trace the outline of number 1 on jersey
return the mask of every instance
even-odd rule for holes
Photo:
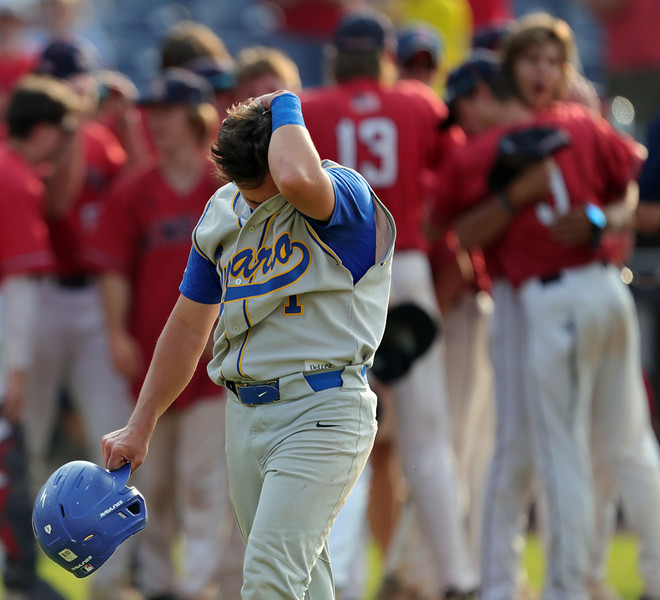
[[[298,315],[303,314],[303,305],[299,303],[298,294],[294,295],[290,295],[284,305],[283,311],[285,315]]]

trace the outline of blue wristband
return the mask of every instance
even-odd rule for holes
[[[298,125],[305,127],[304,121],[301,108],[301,102],[298,96],[292,93],[286,93],[275,97],[271,102],[272,128],[272,132],[284,125]]]

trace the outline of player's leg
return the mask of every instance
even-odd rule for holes
[[[173,546],[178,528],[176,520],[176,491],[179,483],[175,466],[178,449],[176,439],[180,415],[175,411],[168,411],[160,418],[149,443],[149,457],[140,469],[140,489],[148,503],[149,526],[138,537],[138,576],[139,586],[147,599],[163,594],[174,594],[177,588],[174,565],[172,558]]]
[[[183,560],[184,574],[179,587],[184,598],[202,598],[205,590],[219,586],[218,571],[222,552],[228,550],[220,545],[220,533],[225,527],[224,519],[234,517],[229,508],[224,447],[225,400],[220,397],[221,392],[218,388],[218,397],[202,399],[182,410],[177,435],[177,451],[175,457],[180,502],[177,507],[177,519],[181,524],[185,551]]]
[[[523,387],[522,347],[524,339],[519,298],[509,284],[501,280],[495,282],[493,287],[494,309],[491,343],[495,382],[496,418],[496,441],[484,494],[481,551],[482,600],[508,600],[514,597],[516,588],[520,583],[520,565],[534,478],[533,449]]]
[[[368,536],[367,515],[368,501],[371,478],[371,468],[368,463],[357,481],[343,508],[340,512],[329,536],[328,549],[332,564],[336,590],[340,600],[361,600],[364,595],[365,584],[367,577],[367,559],[366,544]]]
[[[581,294],[593,283],[590,271],[577,270],[574,274],[545,284],[537,279],[528,282],[520,289],[527,334],[525,350],[525,396],[529,411],[538,470],[547,498],[549,514],[550,546],[544,596],[548,600],[557,598],[588,599],[588,559],[593,539],[593,499],[591,467],[589,458],[588,435],[591,408],[592,378],[589,360],[597,353],[588,349],[599,342],[598,329],[601,324],[598,303],[584,299]]]
[[[375,395],[364,387],[357,389],[327,390],[296,399],[258,407],[242,406],[230,395],[227,411],[227,455],[231,494],[240,528],[247,540],[242,600],[301,598],[309,586],[311,600],[331,600],[334,596],[330,565],[322,557],[332,524],[366,463],[375,435]],[[319,420],[340,426],[319,428],[315,425]]]
[[[492,387],[493,373],[489,352],[490,336],[490,323],[492,315],[492,300],[488,294],[467,292],[456,308],[448,312],[444,319],[445,343],[445,355],[452,429],[452,442],[456,455],[459,475],[465,492],[468,539],[474,563],[479,564],[483,491],[487,470],[491,460],[494,440],[494,413]]]
[[[40,333],[34,351],[34,364],[30,372],[24,422],[29,474],[32,491],[35,495],[50,474],[50,466],[47,459],[58,413],[60,393],[67,375],[72,351],[72,341],[68,331],[71,318],[71,314],[62,290],[52,280],[44,279],[40,284],[36,330]]]
[[[629,526],[638,537],[639,551],[639,570],[645,583],[645,593],[650,597],[660,597],[660,572],[657,567],[660,563],[660,514],[657,508],[660,504],[660,463],[658,445],[651,426],[647,399],[642,377],[641,360],[639,353],[639,334],[632,297],[612,268],[610,273],[612,289],[616,294],[614,300],[619,323],[607,345],[599,375],[594,406],[593,427],[598,447],[596,468],[603,473],[602,478],[609,482],[609,498],[613,499],[619,490],[623,500],[624,515]]]

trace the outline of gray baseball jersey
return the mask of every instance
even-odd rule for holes
[[[355,285],[351,274],[334,251],[321,240],[306,218],[280,195],[251,212],[244,202],[238,202],[239,192],[235,184],[226,184],[212,197],[193,234],[193,242],[198,252],[215,264],[222,281],[223,299],[219,321],[214,334],[214,357],[208,368],[210,377],[220,385],[226,381],[266,381],[294,373],[343,367],[348,364],[369,366],[383,333],[386,316],[395,228],[391,215],[373,193],[376,225],[376,262]],[[304,318],[305,327],[294,326],[292,319]],[[324,167],[341,168],[330,161],[324,161]],[[282,343],[286,341],[287,353],[281,352]],[[295,334],[295,344],[289,343]]]

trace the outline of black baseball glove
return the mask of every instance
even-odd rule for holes
[[[439,325],[428,313],[417,305],[412,303],[403,303],[389,309],[383,338],[376,352],[371,372],[383,383],[390,383],[402,377],[407,373],[414,362],[428,349],[435,338],[439,333]]]
[[[503,192],[511,181],[528,166],[549,156],[570,143],[570,136],[563,130],[549,126],[534,126],[529,128],[513,131],[502,137],[499,143],[497,156],[488,178],[489,189],[494,193]]]

